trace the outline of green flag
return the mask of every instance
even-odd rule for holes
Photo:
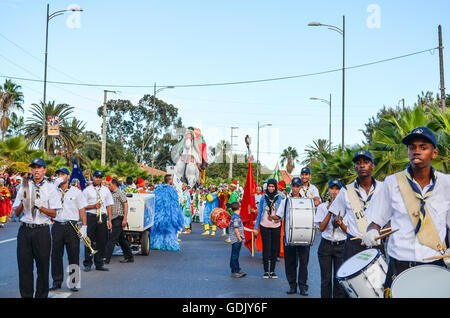
[[[282,180],[281,173],[280,171],[278,161],[277,164],[271,175],[270,175],[266,181],[269,179],[274,179],[278,182]]]

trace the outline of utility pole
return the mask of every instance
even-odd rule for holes
[[[440,83],[441,87],[440,88],[441,92],[441,96],[442,110],[447,110],[446,103],[445,85],[444,80],[444,67],[443,56],[443,52],[442,33],[442,28],[440,24],[438,27],[439,46],[439,50],[440,70]]]
[[[107,92],[117,93],[114,91],[104,90],[104,97],[103,116],[103,120],[102,139],[101,160],[101,166],[105,166],[106,164],[106,126],[107,106]]]
[[[238,129],[240,127],[231,127],[231,132],[230,149],[230,156],[229,171],[228,178],[231,179],[232,179],[232,174],[233,156],[233,137],[237,137],[238,136],[233,136],[233,131],[234,129]]]

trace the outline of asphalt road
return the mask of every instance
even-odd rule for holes
[[[231,247],[220,235],[213,237],[200,235],[202,231],[200,224],[194,222],[193,233],[186,235],[180,235],[181,241],[181,251],[167,251],[151,250],[148,256],[135,255],[135,263],[119,263],[120,255],[113,256],[109,265],[110,272],[102,272],[94,270],[87,272],[81,271],[80,292],[72,292],[65,284],[60,291],[50,293],[49,297],[58,298],[212,298],[320,298],[320,271],[318,262],[317,251],[321,235],[316,235],[315,242],[311,248],[308,269],[309,296],[287,295],[288,285],[286,281],[283,258],[278,262],[276,272],[279,279],[263,279],[262,253],[256,252],[253,259],[250,251],[243,246],[240,256],[240,264],[243,271],[247,272],[247,276],[239,279],[231,278],[229,264]],[[0,230],[0,298],[13,298],[20,297],[18,286],[18,274],[16,254],[17,243],[16,239],[19,223],[8,223],[4,229]],[[63,266],[67,266],[67,258],[65,254]],[[120,254],[120,248],[116,248],[115,254]],[[80,256],[80,264],[84,256]],[[50,287],[52,282],[50,274]]]

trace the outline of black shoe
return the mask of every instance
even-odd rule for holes
[[[264,279],[266,279],[270,278],[270,276],[268,272],[265,272],[263,276]]]
[[[78,288],[74,287],[73,287],[69,289],[73,292],[77,292],[80,290]]]
[[[134,261],[134,259],[132,258],[124,258],[119,261],[121,263],[133,263]]]
[[[103,266],[98,266],[97,268],[96,266],[96,270],[101,271],[109,271],[109,269]]]
[[[110,259],[104,259],[104,264],[110,264]]]
[[[279,278],[278,277],[275,272],[271,272],[270,274],[270,278],[275,279]]]
[[[91,271],[91,266],[85,266],[84,269],[85,272],[87,272]]]
[[[61,285],[57,284],[56,285],[54,284],[53,286],[49,288],[49,291],[54,291],[60,289],[61,289]]]
[[[308,296],[308,294],[307,290],[300,290],[300,295],[304,296]]]
[[[296,294],[297,292],[297,288],[291,287],[290,286],[290,290],[286,292],[287,294],[291,295],[292,294]]]

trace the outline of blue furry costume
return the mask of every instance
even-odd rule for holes
[[[155,211],[154,224],[151,230],[151,249],[168,250],[179,250],[179,246],[177,234],[184,226],[184,217],[179,203],[179,199],[177,191],[174,187],[166,184],[159,184],[154,191],[155,197]]]
[[[185,201],[183,205],[182,204],[182,208],[184,216],[184,228],[186,229],[190,228],[190,227],[192,220],[192,216],[191,203],[190,194],[188,190],[186,190],[183,194]]]

